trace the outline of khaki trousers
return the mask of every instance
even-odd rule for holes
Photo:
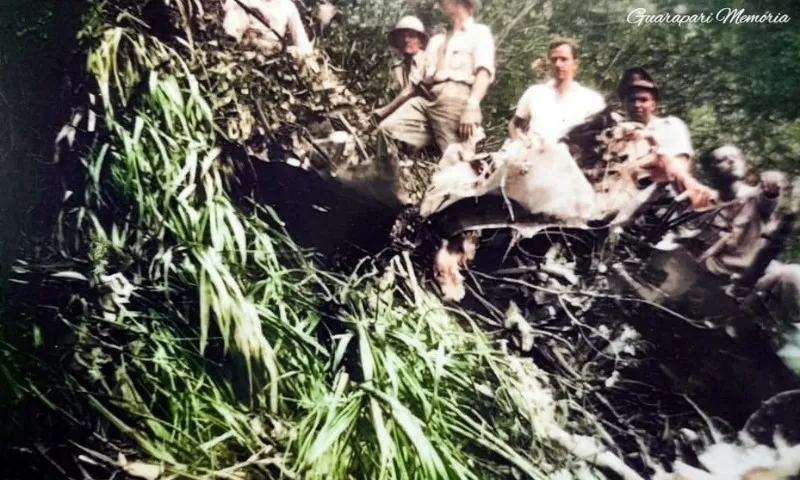
[[[463,83],[447,81],[435,85],[430,89],[435,98],[432,102],[420,96],[414,97],[406,102],[379,124],[379,130],[388,137],[407,144],[417,149],[422,148],[435,142],[443,152],[449,144],[458,142],[457,131],[471,91],[471,86]]]

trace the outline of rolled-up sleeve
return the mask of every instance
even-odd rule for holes
[[[686,155],[693,158],[695,153],[692,144],[689,129],[683,121],[675,117],[670,117],[666,119],[666,132],[662,137],[663,145],[661,145],[663,153],[672,156]]]
[[[234,0],[227,0],[223,7],[224,15],[223,24],[223,28],[226,33],[237,41],[241,40],[249,23],[249,18],[247,12]]]
[[[298,10],[294,3],[289,2],[287,5],[289,12],[287,24],[287,29],[293,45],[296,47],[298,53],[303,54],[309,54],[312,50],[312,46],[303,24]]]
[[[518,102],[515,113],[515,116],[524,120],[529,120],[531,116],[530,101],[531,97],[533,94],[533,87],[529,87],[524,93]]]
[[[485,25],[476,25],[476,33],[473,68],[473,74],[477,74],[480,69],[485,69],[490,75],[490,79],[493,81],[495,77],[495,44],[493,36],[489,27]]]

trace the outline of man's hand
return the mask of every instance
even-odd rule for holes
[[[716,200],[718,196],[716,191],[704,185],[695,179],[691,178],[685,181],[683,185],[690,200],[692,208],[704,208],[708,207]]]
[[[390,103],[383,107],[375,109],[371,114],[372,119],[377,125],[396,110],[404,103],[415,95],[415,91],[413,85],[407,84]]]
[[[474,132],[475,126],[482,124],[482,114],[479,105],[468,103],[466,108],[461,117],[458,132],[460,140],[465,141],[471,138]]]
[[[387,107],[382,107],[376,109],[372,111],[371,116],[372,120],[377,124],[379,124],[382,120],[388,116],[387,109]]]
[[[779,196],[782,190],[786,188],[787,182],[785,175],[781,172],[773,170],[761,173],[761,187],[763,192],[769,197],[773,198]]]

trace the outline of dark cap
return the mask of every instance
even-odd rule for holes
[[[652,91],[657,100],[659,97],[659,90],[649,73],[643,67],[633,67],[624,72],[617,89],[617,93],[620,99],[624,101],[626,97],[636,89],[643,89]]]

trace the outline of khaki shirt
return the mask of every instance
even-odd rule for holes
[[[742,203],[722,210],[714,220],[714,225],[722,230],[721,234],[729,239],[720,251],[706,259],[705,266],[712,273],[721,275],[744,274],[752,264],[760,250],[765,246],[767,241],[763,235],[774,229],[776,219],[773,214],[776,209],[778,201],[777,197],[769,197],[759,189],[742,199]]]
[[[432,78],[434,83],[449,81],[460,82],[469,85],[474,84],[475,75],[480,68],[486,69],[493,81],[495,73],[495,43],[490,29],[487,25],[475,23],[471,16],[464,23],[463,28],[458,31],[449,30],[446,34],[437,34],[430,39],[426,52],[426,64],[425,69],[426,77]]]
[[[551,80],[546,83],[532,86],[528,88],[520,99],[515,113],[516,117],[529,121],[529,125],[526,133],[535,133],[541,135],[544,140],[556,142],[573,127],[579,125],[588,117],[604,109],[605,101],[600,94],[574,81],[570,85],[568,90],[562,94],[556,90],[555,82]]]
[[[658,151],[664,155],[674,157],[680,155],[686,155],[691,158],[694,157],[694,153],[688,128],[684,122],[678,118],[673,116],[666,117],[653,117],[646,127],[653,135],[658,145]]]
[[[395,82],[394,86],[400,91],[410,83],[418,83],[424,78],[425,58],[425,51],[421,50],[408,61],[405,56],[395,59],[392,65],[392,71]]]
[[[239,41],[245,36],[255,44],[265,47],[271,43],[278,50],[281,46],[282,39],[287,39],[289,44],[295,47],[298,53],[309,53],[312,47],[304,27],[298,10],[295,4],[290,0],[226,0],[223,9],[225,13],[223,27],[227,34]],[[267,20],[269,28],[258,19],[248,14],[239,2],[251,9],[258,11]]]

